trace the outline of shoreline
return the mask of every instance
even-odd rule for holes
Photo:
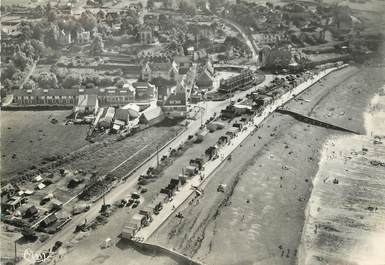
[[[200,202],[186,205],[181,210],[182,214],[189,217],[179,221],[175,216],[166,222],[152,238],[151,242],[179,251],[207,264],[249,264],[258,260],[261,264],[296,264],[296,249],[300,240],[304,222],[304,210],[312,187],[310,176],[315,176],[318,169],[318,156],[325,140],[331,134],[341,135],[340,132],[313,126],[299,122],[292,118],[275,112],[264,124],[262,128],[247,140],[233,155],[233,162],[227,163],[220,167],[205,188],[205,192],[211,195],[201,197]],[[361,69],[354,67],[342,70],[328,77],[309,92],[305,92],[301,97],[312,99],[316,104],[315,112],[332,120],[336,123],[346,123],[354,127],[361,126],[362,120],[356,117],[357,108],[361,111],[366,104],[371,90],[365,92],[362,100],[354,95],[359,92],[344,83],[347,76],[355,80]],[[330,102],[337,103],[333,98],[356,103],[350,105],[341,103],[346,115],[340,116],[341,109],[336,109],[331,117],[327,115]],[[288,103],[293,110],[306,112],[309,104],[293,101]],[[217,194],[216,187],[222,183],[227,184],[232,194]],[[325,84],[330,84],[327,91],[318,90]],[[235,178],[240,179],[232,190],[232,184]],[[329,94],[325,100],[318,101],[325,93]],[[246,157],[243,155],[255,152],[255,156]],[[302,138],[308,139],[307,146],[303,144]],[[354,119],[349,119],[351,114]]]
[[[372,96],[366,109],[362,112],[363,124],[366,134],[354,136],[330,136],[323,145],[321,151],[321,158],[318,164],[319,168],[313,182],[313,188],[305,210],[304,228],[302,232],[298,255],[297,264],[323,264],[330,261],[334,264],[363,264],[367,265],[378,264],[385,259],[385,255],[379,246],[385,245],[385,233],[384,210],[385,202],[377,201],[376,196],[381,196],[381,186],[385,184],[385,181],[377,171],[367,167],[367,160],[378,158],[381,162],[385,157],[385,149],[382,144],[373,145],[375,139],[385,139],[385,113],[384,109],[385,103],[385,84]],[[334,173],[338,181],[338,185],[327,178]],[[342,205],[335,205],[331,202],[339,197]],[[372,211],[372,206],[374,210],[373,214],[381,217],[368,216]],[[330,194],[326,189],[332,189],[335,193]],[[341,181],[343,188],[337,187]],[[329,187],[324,186],[329,183]],[[329,246],[339,246],[333,248]]]

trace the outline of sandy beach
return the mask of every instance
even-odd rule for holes
[[[385,85],[379,89],[379,93],[372,100],[364,116],[365,122],[366,135],[333,137],[326,142],[323,148],[320,168],[314,181],[314,186],[307,209],[307,216],[303,234],[302,245],[299,257],[299,264],[352,264],[369,265],[384,264],[385,258],[385,180],[384,176],[385,168],[385,147],[384,143],[385,135]]]
[[[265,121],[263,127],[247,139],[234,153],[232,161],[225,162],[214,174],[206,186],[204,195],[199,198],[191,198],[182,209],[183,219],[172,217],[150,238],[151,242],[173,249],[208,264],[295,264],[305,217],[305,210],[312,188],[312,181],[317,172],[323,144],[332,135],[344,136],[344,133],[300,122],[289,116],[276,113]],[[331,123],[359,131],[364,131],[363,113],[383,80],[381,69],[349,67],[330,75],[324,80],[302,94],[309,102],[293,100],[286,105],[289,109],[318,118]],[[221,193],[216,191],[219,184],[227,184],[227,192]]]

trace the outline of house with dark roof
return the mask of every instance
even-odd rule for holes
[[[155,86],[147,82],[134,82],[132,85],[135,90],[135,95],[136,99],[149,99],[156,98],[156,90]]]
[[[187,114],[187,94],[184,92],[178,92],[170,95],[165,102],[162,107],[162,108],[164,112],[167,117],[172,119],[177,118],[185,118]]]
[[[202,71],[198,76],[198,77],[196,81],[196,85],[197,85],[199,89],[204,90],[210,91],[213,87],[213,82],[212,78],[207,71]]]
[[[153,32],[153,28],[151,26],[147,25],[143,25],[139,30],[139,31],[140,42],[143,44],[150,44],[154,42]]]
[[[177,65],[179,74],[186,74],[192,65],[192,60],[191,56],[174,56],[173,60],[176,64]]]
[[[165,62],[163,63],[147,62],[143,67],[141,73],[141,79],[144,80],[149,81],[155,78],[162,78],[168,80],[176,80],[178,77],[178,69],[176,64],[174,63]]]

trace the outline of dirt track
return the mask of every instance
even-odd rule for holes
[[[150,241],[176,250],[209,264],[294,264],[296,259],[296,251],[300,240],[304,217],[304,211],[311,189],[312,179],[317,172],[320,148],[327,137],[338,132],[301,123],[288,116],[275,114],[265,121],[264,126],[255,135],[248,138],[234,154],[232,162],[226,162],[212,177],[205,190],[204,196],[186,205],[182,213],[185,219],[170,218],[153,237]],[[350,67],[326,77],[327,79],[300,96],[311,101],[293,101],[286,105],[293,110],[308,113],[313,109],[317,117],[325,117],[335,124],[363,131],[362,113],[367,105],[368,100],[374,93],[378,87],[381,71],[371,69],[364,71]],[[221,183],[229,184],[226,194],[216,192],[216,188]],[[365,87],[365,83],[372,84]]]

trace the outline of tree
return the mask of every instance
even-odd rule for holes
[[[114,83],[113,82],[112,78],[107,76],[104,76],[100,78],[100,82],[99,85],[104,87],[109,86],[110,86]]]
[[[24,52],[18,51],[15,55],[14,59],[14,63],[16,67],[22,71],[30,64],[31,64],[31,59],[26,56]]]
[[[50,25],[47,32],[46,33],[44,39],[44,43],[48,46],[54,49],[57,49],[59,44],[59,31],[57,26],[53,24],[50,24]]]
[[[34,58],[35,60],[36,55],[35,48],[32,46],[31,41],[27,40],[29,41],[25,41],[21,48],[22,52],[24,52],[25,56],[33,60]]]
[[[28,81],[24,83],[23,88],[23,89],[28,90],[32,90],[36,88],[36,83],[31,79],[28,80]]]
[[[183,11],[188,15],[193,16],[196,14],[196,7],[194,3],[190,2],[189,2],[182,0],[179,5],[179,9]]]
[[[6,91],[12,90],[15,85],[13,81],[7,78],[8,79],[5,79],[2,83],[5,89],[1,89],[1,91],[8,90]]]
[[[64,78],[62,86],[67,89],[74,87],[72,86],[80,85],[82,82],[82,78],[80,74],[76,73],[72,73],[68,75]]]
[[[97,20],[95,16],[90,12],[86,12],[88,11],[84,12],[83,12],[81,16],[79,21],[81,25],[85,30],[90,31],[96,27],[97,27]]]
[[[152,9],[154,6],[154,0],[148,0],[147,3],[147,7],[148,9]]]
[[[31,45],[32,45],[35,51],[35,55],[39,56],[40,57],[44,57],[48,55],[48,53],[47,49],[44,44],[44,43],[38,40],[34,39],[31,40]]]
[[[2,72],[1,77],[1,79],[2,81],[7,79],[11,79],[14,74],[16,73],[17,69],[13,62],[12,61],[8,63],[8,64]]]
[[[46,72],[44,72],[40,74],[37,80],[39,87],[43,89],[50,89],[57,88],[57,79],[55,74]]]
[[[57,14],[55,10],[50,10],[47,15],[47,20],[50,22],[55,22],[57,18]]]
[[[35,23],[32,27],[32,38],[37,40],[42,41],[44,40],[44,34],[46,26],[43,22],[37,22],[39,23]]]
[[[101,36],[97,35],[98,36],[95,36],[90,46],[90,54],[93,55],[99,55],[103,53],[104,48],[104,44],[102,39]]]
[[[24,41],[27,40],[31,39],[33,34],[33,32],[31,24],[29,23],[22,22],[20,26],[20,31],[22,34],[22,38]]]

